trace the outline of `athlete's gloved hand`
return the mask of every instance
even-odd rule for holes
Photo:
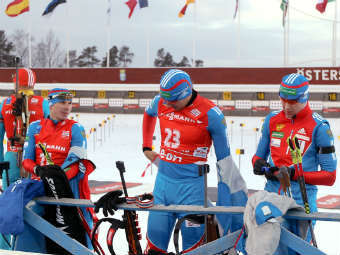
[[[278,177],[279,178],[284,175],[287,174],[289,175],[290,180],[294,180],[295,170],[293,167],[281,166],[279,168],[277,167],[271,167],[265,171],[265,175],[267,179],[271,180],[275,180],[278,181]]]
[[[37,165],[34,170],[35,174],[36,175],[40,177],[45,173],[52,170],[59,171],[63,171],[60,166],[56,165],[51,165],[39,166]]]
[[[109,192],[103,196],[96,202],[94,203],[95,205],[95,212],[98,213],[100,209],[101,208],[102,208],[104,216],[107,217],[109,212],[110,216],[114,214],[114,210],[116,210],[118,209],[117,205],[126,202],[126,198],[120,196],[124,193],[120,190],[115,190],[117,191],[113,191]]]
[[[265,173],[264,169],[262,168],[265,167],[270,167],[269,163],[267,163],[264,159],[260,158],[259,159],[255,161],[254,166],[254,167],[253,171],[255,175],[264,175]]]
[[[13,109],[12,111],[14,116],[21,116],[23,109],[24,99],[22,98],[17,98],[13,105]]]
[[[276,176],[277,172],[279,169],[279,168],[275,166],[273,167],[267,167],[263,168],[264,172],[264,174],[267,180],[273,180],[278,181],[277,177]]]
[[[287,174],[288,174],[288,175],[290,179],[290,180],[294,180],[295,172],[295,171],[294,167],[280,166],[279,170],[278,168],[278,173],[276,174],[282,174],[280,175]]]

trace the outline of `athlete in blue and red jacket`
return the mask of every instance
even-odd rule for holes
[[[48,170],[49,163],[41,148],[36,144],[40,143],[44,145],[54,165],[60,167],[65,173],[75,198],[90,199],[90,195],[88,181],[88,176],[94,169],[94,165],[88,160],[86,160],[86,154],[87,144],[85,131],[82,125],[75,121],[67,119],[72,109],[72,94],[69,90],[62,88],[56,88],[49,91],[48,95],[49,101],[50,113],[49,117],[32,123],[29,127],[28,134],[28,138],[24,148],[24,158],[23,165],[26,170],[32,174],[32,178],[39,179],[39,173],[43,167]],[[83,222],[86,227],[92,228],[94,214],[92,208],[81,209],[87,223]],[[89,238],[88,241],[88,246],[91,247]]]
[[[143,120],[143,151],[146,157],[152,161],[159,159],[158,172],[153,193],[155,204],[172,205],[204,205],[204,186],[203,177],[199,173],[199,166],[206,162],[212,142],[213,143],[217,160],[218,182],[218,198],[217,205],[245,205],[247,199],[246,195],[247,191],[245,183],[232,159],[226,133],[226,125],[224,116],[220,109],[209,100],[199,95],[192,87],[190,76],[183,70],[171,69],[162,76],[160,83],[160,95],[157,95],[146,109]],[[167,248],[176,219],[185,215],[165,212],[149,212],[147,236],[148,244],[146,251],[150,254],[166,254]],[[184,254],[202,244],[204,237],[204,226],[185,221],[181,228]],[[152,139],[157,118],[158,116],[161,135],[161,145],[159,154],[152,150]],[[242,221],[237,221],[235,216],[231,223],[231,217],[225,217],[224,220],[219,219],[224,228],[225,232],[242,227]]]
[[[309,84],[307,79],[303,76],[297,73],[293,73],[283,77],[280,87],[279,94],[283,109],[280,111],[275,111],[271,113],[266,117],[262,127],[262,135],[259,142],[256,153],[253,157],[252,161],[254,168],[254,174],[259,175],[265,175],[267,179],[265,190],[277,193],[282,194],[280,183],[275,176],[275,172],[270,172],[263,171],[264,167],[278,167],[287,166],[289,171],[291,180],[291,190],[292,196],[298,204],[303,206],[302,198],[299,184],[297,181],[298,174],[294,167],[289,147],[288,148],[287,138],[297,138],[299,143],[302,156],[302,164],[303,174],[306,184],[306,189],[311,212],[317,211],[317,185],[326,185],[330,186],[334,184],[336,177],[336,172],[337,160],[335,152],[333,135],[328,121],[317,113],[311,110],[308,102],[309,96]]]

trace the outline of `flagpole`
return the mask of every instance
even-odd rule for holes
[[[291,11],[290,5],[290,1],[288,0],[287,7],[287,36],[286,49],[287,47],[286,52],[286,64],[288,67],[289,63],[289,41],[290,35],[289,37],[290,33],[290,9]]]
[[[193,5],[194,5],[194,22],[193,43],[192,61],[192,67],[195,67],[196,55],[196,41],[197,19],[197,10],[198,0],[196,0]]]
[[[241,59],[240,61],[241,56],[240,43],[241,45],[240,31],[241,33],[240,20],[240,1],[238,1],[238,5],[237,10],[238,19],[237,34],[238,32],[237,41],[238,39],[237,46],[237,58],[239,66],[241,63]]]
[[[32,20],[32,12],[30,12],[29,16],[28,33],[28,67],[31,68],[32,66],[32,51],[31,36]]]
[[[283,65],[286,66],[288,65],[288,51],[289,33],[289,1],[287,4],[286,18],[284,14],[283,13],[283,17],[284,35],[284,50]]]
[[[69,50],[70,48],[70,36],[69,29],[66,25],[66,45],[67,43],[66,48],[66,67],[69,68],[70,66]],[[65,8],[66,16],[66,20],[69,21],[69,15],[68,4],[66,4],[66,10]]]
[[[110,67],[110,44],[111,32],[110,27],[111,29],[111,0],[108,0],[107,19],[107,57],[106,66],[107,68]]]
[[[151,34],[150,27],[152,26],[147,26],[147,30],[146,47],[146,66],[149,67],[150,67],[150,32]],[[150,18],[151,14],[152,13],[148,10],[147,9],[148,14],[148,20],[149,22],[153,19]],[[148,9],[150,8],[146,8]]]
[[[332,42],[332,66],[336,66],[337,47],[337,14],[337,0],[335,0],[334,16],[333,25]]]

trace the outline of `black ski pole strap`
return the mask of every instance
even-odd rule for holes
[[[204,224],[204,215],[190,214],[191,215],[187,215],[177,220],[174,230],[173,238],[175,250],[176,250],[176,255],[182,254],[179,251],[179,246],[178,242],[179,236],[179,232],[183,222],[186,220],[190,221],[196,224]]]
[[[129,204],[136,204],[137,207],[142,208],[149,208],[153,206],[154,202],[154,198],[152,194],[150,193],[144,193],[144,194],[133,197],[126,197],[126,203]]]
[[[319,147],[318,149],[318,153],[321,154],[330,154],[335,152],[335,147],[333,146],[328,146],[326,147]]]
[[[118,229],[123,229],[125,228],[125,224],[124,222],[117,219],[111,218],[104,218],[102,219],[101,219],[96,222],[94,227],[92,231],[91,240],[92,245],[94,248],[96,253],[100,255],[104,255],[104,253],[102,249],[99,250],[98,247],[95,242],[96,240],[96,233],[99,226],[104,222],[109,222],[111,225],[108,231],[107,238],[107,245],[109,250],[112,255],[115,255],[112,245],[115,234]]]

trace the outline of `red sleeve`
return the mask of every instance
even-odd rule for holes
[[[73,178],[78,174],[79,170],[79,163],[78,161],[74,163],[69,166],[64,170],[66,175],[68,179],[69,180]]]
[[[308,184],[317,185],[321,185],[332,186],[334,183],[336,179],[336,170],[335,170],[332,172],[321,170],[322,171],[312,172],[305,172],[303,173],[305,180],[306,183]]]
[[[145,112],[144,111],[143,122],[143,147],[147,147],[152,148],[152,142],[153,134],[154,132],[157,119],[157,117],[154,117],[149,115]]]
[[[22,165],[25,170],[30,173],[34,175],[35,175],[34,170],[34,168],[37,164],[31,159],[25,159],[24,161],[23,159]]]
[[[260,157],[255,154],[252,159],[252,163],[253,167],[255,163],[258,159],[262,158]]]

